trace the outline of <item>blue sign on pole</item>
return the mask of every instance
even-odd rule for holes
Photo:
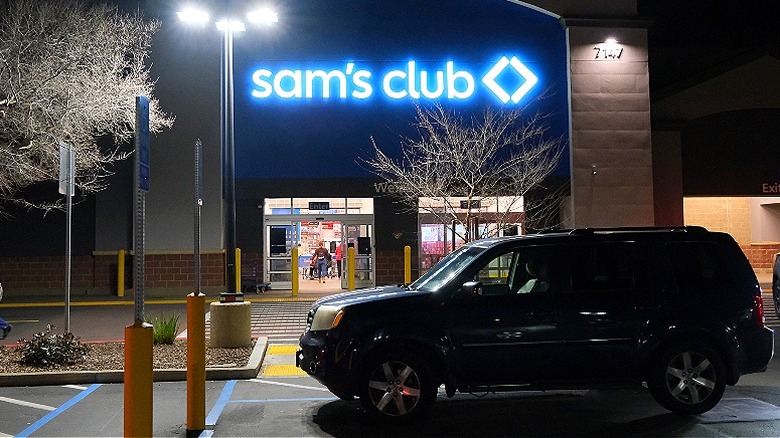
[[[141,95],[136,98],[136,146],[138,165],[138,189],[149,192],[150,161],[149,138],[149,98]]]

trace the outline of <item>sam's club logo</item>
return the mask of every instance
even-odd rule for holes
[[[504,56],[487,67],[488,71],[480,77],[471,70],[453,61],[447,61],[432,70],[430,65],[411,60],[402,65],[382,71],[354,62],[347,62],[343,67],[334,69],[296,69],[282,68],[274,70],[267,68],[258,68],[251,73],[251,95],[256,99],[311,100],[348,99],[365,100],[378,95],[391,100],[440,100],[466,101],[481,92],[486,93],[506,105],[518,104],[527,96],[539,81],[537,76],[515,56],[509,57]]]

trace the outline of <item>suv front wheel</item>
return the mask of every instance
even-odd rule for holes
[[[687,415],[701,414],[713,408],[720,401],[725,389],[725,366],[719,354],[712,348],[702,345],[682,344],[665,350],[652,365],[648,385],[652,395],[660,405],[675,413]]]
[[[399,348],[395,348],[383,352],[367,363],[363,379],[361,379],[360,400],[364,410],[373,417],[392,422],[408,422],[420,418],[426,414],[436,399],[437,389],[430,367],[419,354],[415,354]]]

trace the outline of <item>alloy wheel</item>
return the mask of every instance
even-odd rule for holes
[[[666,384],[670,395],[680,402],[686,404],[698,404],[707,399],[715,389],[717,381],[717,374],[715,368],[708,358],[701,354],[693,351],[684,351],[671,359],[667,366],[666,373]]]
[[[385,361],[375,368],[368,379],[368,393],[374,407],[384,414],[391,416],[403,416],[414,410],[420,400],[422,388],[420,378],[415,370],[407,364],[397,361]]]

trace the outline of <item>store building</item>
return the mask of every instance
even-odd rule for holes
[[[436,2],[347,0],[330,2],[298,0],[278,3],[279,23],[237,34],[234,40],[237,246],[241,248],[243,267],[257,266],[261,276],[284,288],[289,282],[290,249],[300,244],[302,254],[323,239],[333,249],[342,242],[357,248],[360,286],[401,282],[404,245],[412,246],[414,271],[424,270],[428,254],[453,243],[445,229],[394,203],[391,186],[371,175],[363,161],[372,152],[371,137],[386,151],[395,151],[401,135],[410,135],[415,106],[441,102],[465,114],[532,103],[536,109],[554,114],[550,132],[565,139],[569,150],[555,177],[566,181],[570,189],[561,209],[561,221],[568,227],[683,225],[683,200],[689,194],[687,133],[708,116],[729,111],[725,107],[672,117],[691,98],[684,95],[653,101],[651,123],[647,32],[650,22],[638,16],[636,0],[597,2],[539,0],[526,2],[503,0]],[[153,138],[146,222],[146,288],[190,290],[193,283],[194,144],[199,138],[204,144],[204,189],[202,219],[203,283],[208,291],[224,288],[224,211],[220,133],[220,34],[211,27],[189,28],[178,22],[170,1],[143,1],[144,12],[163,21],[152,48],[152,77],[159,77],[155,90],[163,109],[177,116],[174,128]],[[115,282],[116,251],[132,248],[132,191],[130,163],[121,163],[109,189],[80,205],[81,240],[74,249],[75,288],[109,290]],[[13,248],[0,256],[0,272],[20,290],[57,288],[58,282],[20,274],[42,255],[51,256],[43,263],[62,263],[56,217],[43,222],[48,238],[30,237],[29,226],[6,227]],[[779,176],[768,173],[761,181],[771,188]],[[776,68],[777,58],[769,58],[768,73]],[[692,123],[680,132],[678,118]],[[774,100],[763,107],[780,108]],[[37,245],[23,244],[33,238]]]

